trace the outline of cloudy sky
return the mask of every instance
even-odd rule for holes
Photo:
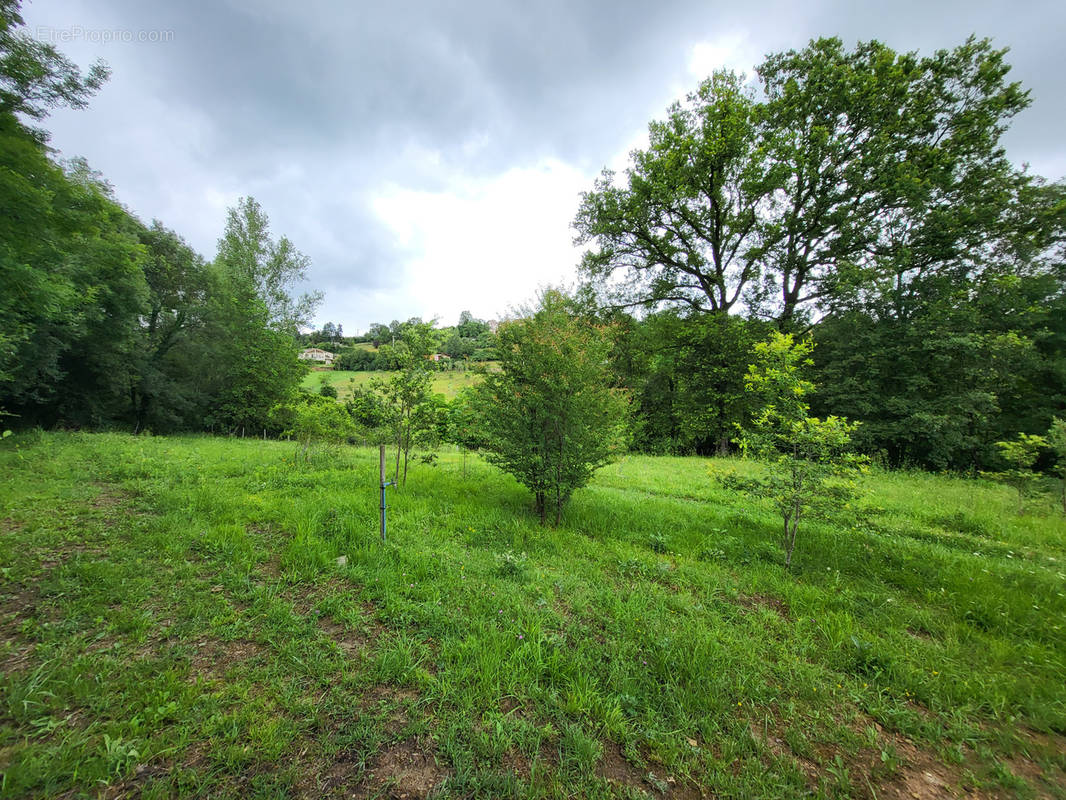
[[[1033,106],[1017,119],[1006,140],[1010,157],[1053,179],[1066,175],[1064,94],[1066,5],[1060,2],[981,3],[932,0],[863,4],[854,0],[765,3],[605,0],[464,0],[368,2],[265,0],[36,0],[22,9],[31,34],[53,41],[82,66],[103,57],[114,74],[87,110],[58,112],[47,124],[63,157],[83,155],[114,184],[120,200],[143,219],[159,218],[210,259],[228,208],[242,195],[253,195],[268,212],[275,233],[287,235],[313,260],[309,284],[326,292],[317,322],[336,321],[350,334],[374,322],[420,316],[452,325],[463,309],[488,319],[530,299],[540,285],[572,281],[578,256],[569,227],[582,192],[604,166],[624,168],[628,151],[644,142],[646,124],[718,66],[749,70],[768,52],[802,46],[815,35],[839,35],[849,44],[874,37],[902,51],[954,47],[973,32],[1011,49],[1012,76],[1032,91]]]

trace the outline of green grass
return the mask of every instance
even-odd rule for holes
[[[931,777],[970,797],[1066,797],[1066,565],[1066,523],[1048,504],[1019,519],[1009,490],[982,482],[915,474],[872,474],[871,509],[859,524],[813,524],[801,531],[793,573],[783,571],[775,518],[761,503],[716,488],[702,459],[628,457],[604,470],[573,499],[558,530],[537,527],[524,489],[477,459],[445,452],[438,467],[414,465],[406,489],[391,491],[389,542],[377,538],[376,451],[349,448],[317,454],[311,465],[296,463],[291,444],[245,440],[44,433],[0,445],[0,791],[4,796],[419,797],[927,797]]]
[[[352,389],[364,387],[374,378],[386,380],[396,373],[384,371],[359,371],[326,370],[309,372],[302,381],[302,387],[316,392],[325,382],[334,385],[338,390],[338,400],[343,401],[350,397]],[[466,371],[452,370],[432,373],[432,392],[444,395],[446,399],[452,400],[461,389],[475,385],[481,381],[481,375],[471,370]]]

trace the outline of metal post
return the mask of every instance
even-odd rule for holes
[[[395,485],[391,482],[386,482],[386,449],[385,445],[379,445],[380,467],[380,532],[383,545],[386,541],[386,486]]]

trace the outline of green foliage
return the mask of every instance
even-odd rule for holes
[[[1028,104],[1027,94],[1006,79],[1004,51],[995,51],[987,40],[971,39],[959,47],[927,57],[897,53],[875,41],[846,50],[839,39],[823,37],[800,50],[769,55],[757,69],[761,100],[736,72],[716,72],[682,103],[671,106],[666,121],[650,123],[648,149],[635,151],[623,183],[607,171],[584,196],[574,223],[581,242],[595,245],[582,259],[586,279],[612,303],[677,306],[723,314],[741,303],[790,326],[887,276],[918,270],[934,270],[996,238],[1019,180],[998,142],[1010,119]],[[607,280],[618,272],[624,281]]]
[[[327,397],[301,393],[288,402],[276,405],[272,408],[268,419],[270,426],[282,436],[296,440],[299,445],[297,457],[305,461],[310,461],[313,446],[317,444],[339,444],[351,440],[358,432],[358,427],[342,405]]]
[[[503,324],[499,330],[500,372],[489,373],[477,389],[484,428],[486,459],[511,474],[534,493],[535,509],[543,525],[551,506],[558,526],[564,504],[575,490],[587,484],[595,470],[608,462],[624,443],[626,397],[609,387],[608,359],[610,344],[606,333],[575,314],[573,301],[558,291],[548,290],[541,296],[539,306],[524,318]]]
[[[270,409],[293,393],[306,369],[296,360],[296,328],[310,313],[319,298],[313,294],[294,299],[288,294],[293,284],[305,276],[306,258],[297,252],[287,239],[271,240],[267,217],[253,198],[242,198],[236,208],[230,209],[214,266],[215,288],[210,297],[210,322],[205,332],[211,341],[212,369],[209,378],[212,394],[210,422],[229,430],[256,430],[265,426]]]
[[[744,452],[767,461],[767,475],[754,481],[757,494],[772,501],[782,520],[786,568],[790,567],[801,520],[809,516],[825,516],[844,510],[856,495],[856,477],[865,467],[866,459],[850,452],[852,435],[858,425],[832,415],[824,420],[808,416],[809,408],[806,398],[814,386],[800,374],[803,368],[812,364],[813,343],[808,339],[797,340],[792,335],[775,332],[768,341],[755,345],[756,361],[750,366],[746,379],[747,388],[762,400],[762,409],[742,432],[741,445]]]
[[[1014,488],[1017,493],[1017,511],[1020,516],[1024,511],[1024,499],[1033,493],[1040,476],[1033,469],[1042,449],[1048,448],[1048,440],[1043,436],[1020,433],[1015,440],[995,442],[1001,457],[1008,465],[1008,469],[996,472],[984,472],[986,476],[1002,482]]]
[[[727,454],[737,425],[747,419],[753,410],[751,396],[744,391],[743,376],[752,358],[754,343],[766,336],[768,324],[731,315],[692,315],[684,318],[673,312],[661,312],[638,320],[618,312],[610,316],[613,344],[611,361],[616,383],[630,390],[634,399],[633,448],[646,452],[671,453]]]
[[[1061,480],[1061,498],[1063,514],[1066,514],[1066,420],[1054,418],[1046,437],[1047,446],[1052,452],[1056,458],[1055,469]]]
[[[399,372],[385,380],[371,381],[372,390],[380,397],[385,416],[385,424],[391,431],[396,450],[393,480],[402,485],[406,484],[410,454],[413,448],[433,449],[439,441],[442,410],[434,400],[431,390],[431,364],[426,357],[436,348],[436,336],[433,323],[424,323],[420,320],[411,320],[403,331],[403,340],[397,346]],[[400,472],[401,456],[404,468]]]
[[[20,14],[18,0],[4,0],[0,5],[0,116],[13,117],[23,115],[31,119],[40,120],[56,107],[82,108],[109,77],[110,71],[102,61],[95,62],[85,75],[51,44],[20,30],[25,24]],[[44,131],[33,131],[35,138],[42,142],[48,138]]]

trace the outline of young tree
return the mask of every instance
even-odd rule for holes
[[[564,505],[575,490],[587,484],[595,470],[606,463],[624,444],[626,397],[611,388],[608,361],[610,345],[606,333],[576,315],[573,301],[557,290],[543,292],[538,308],[526,317],[501,325],[499,332],[500,372],[489,373],[478,388],[487,460],[511,474],[534,493],[535,511],[544,525],[550,506],[557,525]]]
[[[447,439],[458,446],[463,456],[463,477],[466,477],[467,454],[472,450],[479,450],[485,444],[477,401],[477,390],[473,387],[468,387],[459,391],[456,396],[449,405],[447,423]]]
[[[1056,456],[1055,470],[1061,479],[1061,498],[1063,513],[1066,514],[1066,420],[1054,418],[1046,438],[1048,446]]]
[[[433,322],[426,323],[414,318],[398,329],[403,337],[395,349],[399,371],[386,381],[374,381],[373,390],[381,396],[387,415],[387,423],[396,442],[396,454],[393,480],[405,486],[410,453],[413,447],[420,445],[434,445],[437,431],[436,406],[431,400],[431,376],[427,356],[436,348],[436,336]],[[402,475],[400,471],[401,456],[403,464]]]
[[[982,474],[1004,483],[1015,489],[1017,493],[1017,514],[1024,514],[1024,499],[1032,493],[1039,479],[1039,475],[1033,469],[1041,450],[1048,447],[1048,441],[1043,436],[1020,433],[1015,440],[995,442],[1003,460],[1009,465],[1008,469],[997,472],[987,472]]]
[[[854,479],[865,467],[866,459],[850,452],[851,435],[858,426],[838,417],[811,418],[806,398],[814,385],[800,376],[803,368],[811,365],[812,342],[775,332],[768,341],[755,345],[756,361],[749,368],[745,386],[763,402],[761,410],[742,433],[741,446],[745,453],[764,459],[768,465],[765,477],[755,479],[751,486],[758,494],[771,500],[781,515],[786,569],[790,567],[801,520],[810,515],[822,514],[846,504],[856,493]]]

